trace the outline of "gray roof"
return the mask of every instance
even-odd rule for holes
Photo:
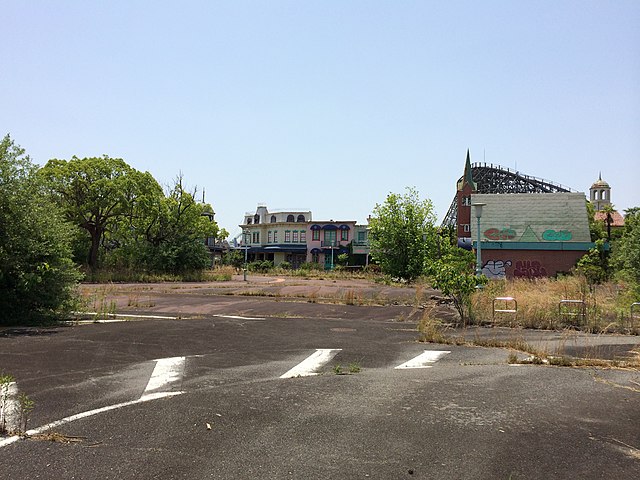
[[[590,242],[590,232],[584,193],[535,193],[531,194],[472,194],[472,203],[484,203],[481,221],[482,241],[538,242]],[[472,240],[477,240],[477,220],[472,206],[471,219]]]

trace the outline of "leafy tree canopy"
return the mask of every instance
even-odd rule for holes
[[[162,195],[162,189],[150,174],[138,172],[121,159],[106,157],[79,158],[74,156],[69,160],[52,159],[41,169],[40,173],[44,179],[52,196],[62,208],[68,220],[86,231],[90,239],[90,247],[88,252],[87,263],[93,271],[98,267],[99,251],[107,233],[115,231],[118,223],[137,214],[141,211],[152,209]]]
[[[198,203],[195,199],[195,190],[192,194],[184,188],[181,175],[177,178],[173,186],[165,194],[156,180],[147,172],[138,172],[121,159],[105,156],[79,159],[75,157],[69,160],[50,160],[40,174],[45,181],[52,196],[63,209],[68,219],[85,232],[87,265],[95,272],[101,260],[105,267],[121,269],[143,269],[149,271],[179,273],[207,268],[211,262],[205,242],[206,237],[215,237],[218,233],[218,226],[213,220],[213,211],[210,205]],[[76,239],[76,245],[81,244],[76,250],[82,250],[82,239]]]
[[[372,258],[380,264],[383,273],[409,281],[415,280],[424,273],[425,263],[429,257],[434,257],[437,250],[436,229],[434,225],[436,220],[432,203],[429,199],[421,200],[417,191],[408,187],[405,194],[389,194],[383,204],[379,204],[374,208],[373,217],[370,222],[370,238]]]

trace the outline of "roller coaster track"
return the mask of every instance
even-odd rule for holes
[[[575,190],[560,184],[532,176],[522,174],[519,172],[497,165],[482,163],[475,163],[471,165],[471,173],[473,180],[477,185],[477,191],[474,193],[487,194],[542,193],[576,192]],[[444,226],[456,226],[457,222],[457,199],[455,195],[442,224]]]

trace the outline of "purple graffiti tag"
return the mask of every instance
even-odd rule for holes
[[[516,261],[514,272],[514,277],[532,278],[536,278],[548,276],[546,270],[539,261],[532,260],[534,261],[524,260],[526,261]]]

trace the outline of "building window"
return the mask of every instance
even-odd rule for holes
[[[291,214],[287,216],[287,220],[285,221],[289,222],[293,222],[295,221],[294,217],[295,216]]]
[[[300,231],[300,242],[302,243],[306,243],[306,231]]]
[[[297,220],[297,222],[301,222],[301,223],[305,222],[305,218],[304,215],[300,214],[302,215],[298,215]]]
[[[469,233],[470,231],[470,225],[468,224],[463,224],[463,230],[465,233]]]
[[[341,241],[348,241],[349,239],[349,231],[347,230],[341,230]]]
[[[268,231],[268,243],[272,243],[272,231]]]
[[[255,224],[259,224],[260,222],[260,217],[257,213],[254,217],[254,222]]]
[[[293,239],[292,237],[293,243],[298,243],[299,241],[299,232],[297,231],[293,231]]]
[[[260,243],[260,233],[258,232],[253,232],[253,236],[252,243]]]
[[[364,231],[359,231],[358,234],[358,241],[361,242],[365,242],[366,240],[366,232]]]
[[[335,245],[337,236],[336,234],[336,230],[325,230],[324,233],[324,238],[325,246],[331,246]]]
[[[284,238],[285,243],[290,243],[291,241],[291,231],[287,230],[285,232],[285,240]]]
[[[320,239],[320,231],[318,230],[313,230],[312,235],[312,240],[315,241],[319,241]]]
[[[278,242],[278,232],[277,230],[273,232],[273,242],[276,243]]]
[[[466,196],[462,197],[462,206],[471,206],[471,197],[469,196]]]
[[[252,222],[252,220],[249,216],[246,220],[246,224],[251,224]]]
[[[270,220],[272,224],[273,223],[276,223],[276,216],[274,215],[272,215]]]

